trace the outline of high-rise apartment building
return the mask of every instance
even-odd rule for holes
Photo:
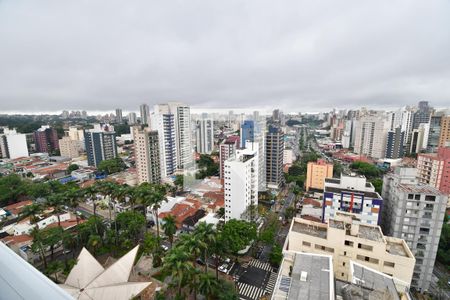
[[[57,133],[55,129],[50,127],[51,126],[41,126],[41,128],[40,128],[34,132],[34,136],[36,148],[36,152],[40,152],[52,154],[56,151],[59,150],[59,143]]]
[[[356,214],[363,224],[380,224],[381,218],[381,212],[383,208],[383,199],[375,190],[374,186],[362,175],[358,175],[353,173],[349,174],[342,173],[340,178],[326,178],[323,196],[323,214],[322,219],[325,223],[329,218],[333,218],[338,212],[348,212]]]
[[[427,101],[420,101],[418,104],[418,110],[414,113],[413,120],[413,128],[411,129],[418,129],[420,124],[424,123],[428,124],[430,122],[430,118],[433,110],[432,109],[429,105]]]
[[[79,140],[74,140],[69,136],[64,136],[59,141],[60,151],[60,155],[64,157],[73,158],[79,157],[82,147],[82,142]]]
[[[220,168],[220,178],[223,179],[224,175],[225,161],[230,158],[235,156],[237,148],[238,149],[239,149],[240,137],[238,136],[229,136],[220,144],[219,149],[219,156],[220,162],[219,160]]]
[[[430,121],[429,135],[428,137],[427,152],[436,152],[439,146],[439,143],[441,131],[441,121],[443,117],[444,116],[438,115],[432,115]]]
[[[307,167],[307,173],[305,185],[306,191],[309,191],[310,189],[314,189],[323,191],[325,182],[325,178],[333,178],[333,164],[326,163],[326,160],[320,159],[316,162],[308,162]]]
[[[185,169],[192,165],[193,161],[193,146],[191,142],[190,108],[187,106],[177,102],[170,102],[168,103],[155,105],[153,114],[151,120],[152,124],[151,128],[158,131],[160,140],[161,166],[163,177],[171,175],[178,169]]]
[[[129,125],[133,125],[137,124],[137,118],[136,113],[132,112],[131,111],[128,115],[128,123]]]
[[[204,154],[209,154],[213,151],[214,147],[214,124],[213,119],[209,118],[203,118],[196,121],[196,144],[197,152]]]
[[[11,130],[5,128],[2,135],[0,133],[0,158],[7,158],[14,159],[20,157],[25,157],[29,155],[26,139],[26,135],[17,133],[15,129]]]
[[[401,127],[398,127],[393,130],[390,130],[387,135],[385,158],[394,159],[402,158],[404,155],[404,148],[405,132],[401,130]]]
[[[329,219],[328,224],[297,218],[293,220],[285,243],[284,250],[320,254],[332,255],[334,274],[337,279],[344,281],[351,281],[351,273],[350,262],[353,261],[393,277],[397,280],[400,285],[407,286],[411,283],[415,261],[415,257],[404,240],[397,238],[383,235],[380,227],[376,225],[371,225],[363,224],[358,220],[358,216],[351,214],[339,213],[334,217]]]
[[[417,166],[417,174],[419,183],[424,184],[430,185],[438,189],[442,192],[450,195],[450,147],[439,147],[437,153],[426,153],[418,155]]]
[[[442,117],[441,122],[440,130],[439,145],[437,146],[441,147],[450,146],[450,116],[444,116],[446,117]]]
[[[266,145],[265,149],[266,157],[266,177],[267,187],[273,189],[277,189],[281,187],[284,183],[283,163],[284,151],[284,134],[279,127],[270,125],[266,134]]]
[[[248,209],[251,205],[257,208],[258,202],[258,163],[257,150],[251,150],[254,149],[259,149],[258,145],[255,143],[247,142],[247,149],[241,149],[236,151],[236,155],[225,161],[224,176],[225,220],[226,221],[233,219],[240,219],[251,220],[254,216],[254,209]]]
[[[412,168],[397,168],[394,173],[386,174],[383,179],[383,196],[384,200],[383,219],[383,231],[387,234],[391,236],[404,239],[414,255],[416,260],[411,286],[420,292],[428,291],[430,285],[437,251],[448,197],[432,186],[419,184],[416,178],[417,174],[417,170]]]
[[[149,107],[147,104],[143,104],[141,105],[140,106],[140,120],[141,124],[146,125],[148,125],[150,122],[149,118],[150,114]]]
[[[255,125],[253,120],[245,120],[241,125],[240,130],[241,144],[241,148],[245,148],[246,144],[246,141],[252,141],[253,143],[254,139]]]
[[[123,121],[122,109],[117,108],[115,111],[116,111],[116,122],[120,124],[124,122]]]
[[[428,123],[419,123],[418,128],[413,130],[411,136],[409,153],[418,153],[427,148],[429,132],[430,130],[430,124]]]
[[[69,127],[67,134],[71,140],[85,141],[84,140],[84,131],[83,129],[79,129],[76,127]]]
[[[85,146],[88,159],[88,165],[98,167],[98,165],[101,161],[111,159],[118,157],[118,154],[116,140],[116,135],[112,126],[106,125],[97,125],[93,129],[84,131],[85,142]]]
[[[135,158],[139,184],[144,182],[155,183],[161,183],[160,153],[158,131],[153,131],[146,127],[142,129],[138,126],[134,126],[133,130],[135,153]]]
[[[354,152],[358,154],[362,154],[376,159],[383,158],[385,154],[386,150],[387,136],[390,126],[390,120],[383,114],[376,115],[367,115],[360,118],[355,129],[355,133]]]

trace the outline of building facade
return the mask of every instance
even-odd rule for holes
[[[60,155],[64,157],[73,158],[79,157],[81,150],[81,141],[77,140],[73,140],[68,136],[64,136],[63,138],[59,140],[60,151]]]
[[[270,125],[267,132],[266,137],[266,145],[265,149],[266,163],[266,179],[267,187],[271,189],[279,189],[284,183],[283,163],[284,151],[284,134],[279,127],[274,126]]]
[[[439,141],[439,145],[437,146],[441,147],[450,146],[450,116],[444,116],[446,117],[442,117],[441,121],[440,134]]]
[[[220,176],[221,180],[222,178],[223,180],[224,176],[225,161],[230,158],[235,156],[236,152],[236,150],[240,148],[239,147],[240,137],[238,136],[229,136],[220,144],[219,151]]]
[[[99,163],[104,160],[112,159],[118,157],[117,145],[116,140],[116,135],[112,127],[106,126],[97,126],[93,129],[84,132],[85,141],[85,145],[88,161],[88,165],[91,166],[98,167]]]
[[[34,135],[36,151],[39,152],[47,153],[51,154],[58,150],[59,150],[59,142],[56,130],[55,129],[48,126],[41,126],[41,128],[40,128],[34,132]]]
[[[340,213],[334,218],[330,219],[328,224],[321,223],[298,218],[294,218],[291,224],[287,239],[284,246],[284,250],[330,255],[333,257],[333,266],[335,278],[344,281],[351,281],[352,274],[350,268],[350,261],[353,261],[393,277],[409,285],[412,279],[415,262],[415,259],[406,242],[402,239],[386,236],[382,232],[380,226],[363,224],[351,214]]]
[[[450,147],[439,147],[437,153],[426,153],[418,155],[417,166],[417,175],[419,183],[424,184],[430,185],[438,189],[443,193],[450,194]]]
[[[258,160],[257,151],[250,149],[258,149],[258,145],[254,143],[248,142],[246,149],[241,149],[236,151],[236,155],[225,161],[224,174],[224,188],[225,210],[225,221],[228,221],[232,219],[239,219],[250,220],[255,216],[251,213],[255,211],[251,207],[255,208],[258,204]]]
[[[123,121],[122,109],[118,108],[115,110],[116,114],[116,122],[120,124],[124,122]]]
[[[25,134],[21,134],[17,133],[15,129],[11,130],[5,128],[4,133],[0,135],[0,158],[8,158],[12,159],[29,156],[28,148]]]
[[[390,126],[390,120],[383,114],[376,115],[369,115],[361,117],[358,121],[355,130],[354,152],[358,154],[362,154],[375,159],[383,158],[386,152],[387,134],[389,130]]]
[[[428,290],[430,285],[437,251],[448,197],[432,186],[419,184],[416,178],[417,174],[417,170],[412,168],[397,168],[394,173],[385,175],[383,181],[383,197],[385,201],[385,207],[383,215],[383,229],[385,233],[391,236],[404,239],[414,255],[416,260],[411,286],[420,292],[424,292]]]
[[[245,120],[241,125],[240,130],[241,144],[241,148],[245,148],[246,144],[246,141],[252,141],[253,143],[254,139],[255,125],[253,120]]]
[[[213,151],[214,147],[214,124],[212,119],[205,118],[207,119],[201,119],[196,121],[196,144],[197,152],[204,154],[209,154]]]
[[[131,111],[128,115],[128,123],[129,125],[133,125],[137,124],[137,118],[136,113],[132,112]]]
[[[307,167],[307,173],[305,185],[306,191],[308,191],[311,189],[315,189],[323,191],[325,183],[325,178],[333,178],[333,164],[326,163],[326,160],[321,159],[316,162],[308,162]]]
[[[398,127],[393,130],[390,130],[387,135],[387,140],[386,147],[385,158],[391,159],[395,159],[402,158],[404,155],[404,148],[405,132],[401,130],[401,127]]]
[[[348,212],[356,214],[363,224],[380,224],[381,220],[381,212],[383,208],[383,199],[375,190],[374,186],[362,175],[358,175],[351,173],[353,174],[341,174],[341,178],[326,178],[323,196],[323,216],[322,218],[323,222],[328,222],[328,218],[332,218],[339,212]]]
[[[150,114],[149,107],[147,104],[143,104],[141,105],[140,106],[140,121],[142,125],[146,125],[150,124],[150,119],[149,121]]]
[[[133,130],[135,153],[135,158],[139,184],[144,182],[155,183],[161,183],[160,153],[158,131],[152,131],[147,127],[143,129],[136,125]]]

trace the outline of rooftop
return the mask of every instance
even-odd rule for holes
[[[328,225],[317,222],[302,219],[298,219],[296,218],[293,222],[292,231],[317,237],[325,239],[327,238],[327,226]],[[301,222],[298,221],[301,220]]]
[[[377,192],[363,191],[357,190],[353,190],[342,188],[326,186],[325,187],[324,191],[326,192],[339,193],[345,192],[352,193],[356,193],[364,195],[365,197],[369,197],[375,199],[381,199],[381,197]]]
[[[398,184],[398,189],[404,192],[409,193],[425,194],[440,195],[445,195],[437,189],[429,185],[419,184]]]
[[[327,300],[334,299],[334,291],[333,268],[331,256],[305,253],[298,252],[294,253],[291,252],[286,254],[281,267],[281,271],[274,292],[274,299],[282,299],[295,300],[299,299],[312,300]],[[291,272],[287,272],[290,268]]]

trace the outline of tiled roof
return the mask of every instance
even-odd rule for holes
[[[24,200],[26,201],[21,201],[7,206],[3,208],[5,210],[9,212],[14,215],[18,215],[22,210],[23,208],[32,204],[33,203],[32,200]]]

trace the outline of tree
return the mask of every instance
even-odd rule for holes
[[[143,231],[143,229],[146,223],[145,219],[143,215],[134,211],[125,211],[117,215],[116,220],[118,226],[121,233],[121,237],[126,238],[132,238],[136,242],[138,241],[139,237]]]
[[[167,216],[163,218],[163,220],[162,229],[164,230],[164,234],[168,237],[171,247],[173,244],[173,238],[175,234],[177,229],[176,224],[176,218],[172,215],[167,215]]]
[[[159,222],[159,218],[158,213],[160,208],[163,201],[167,201],[166,196],[166,186],[157,184],[149,184],[151,183],[143,183],[137,188],[136,195],[139,202],[144,205],[144,215],[148,205],[150,207],[156,220],[155,221],[157,228],[157,236],[160,237]]]
[[[222,240],[226,248],[226,252],[227,252],[233,255],[237,255],[239,251],[244,249],[249,246],[250,242],[256,239],[257,235],[256,229],[256,225],[245,221],[241,220],[232,219],[223,225],[221,232]]]
[[[27,181],[22,179],[19,175],[15,174],[10,175],[6,176],[0,178],[0,207],[6,206],[6,205],[17,202],[21,196],[25,196],[27,194],[30,183]]]
[[[371,182],[375,188],[376,192],[380,194],[382,193],[383,180],[379,178],[374,178],[376,179],[371,180]]]
[[[216,295],[217,291],[219,288],[218,282],[215,277],[214,277],[207,273],[205,273],[199,275],[198,289],[201,294],[204,295],[207,300],[212,299],[216,299],[215,295]]]
[[[44,235],[43,235],[41,230],[36,226],[35,226],[30,233],[30,234],[33,239],[33,243],[31,247],[33,252],[38,252],[46,270],[47,266],[48,268],[45,252],[44,239]]]
[[[65,207],[64,199],[62,195],[63,194],[53,194],[47,198],[45,205],[49,208],[53,208],[53,212],[57,215],[58,222],[58,226],[60,226],[60,214],[64,212],[64,205]]]
[[[74,171],[79,169],[79,166],[76,164],[70,164],[67,169],[67,173],[70,174]]]
[[[274,266],[279,266],[281,263],[283,256],[281,247],[277,244],[275,244],[272,248],[269,258],[270,263]]]
[[[218,215],[216,216],[220,219],[224,218],[225,214],[225,209],[226,208],[223,207],[219,208],[219,209],[216,214]]]
[[[42,213],[43,209],[42,205],[41,205],[37,203],[31,203],[33,204],[23,207],[19,215],[19,219],[23,219],[27,217],[30,217],[30,223],[35,223],[39,220],[38,216]]]
[[[105,172],[108,174],[111,174],[116,173],[122,171],[126,168],[126,166],[122,159],[119,157],[115,158],[101,161],[97,167],[98,171]]]
[[[162,261],[162,249],[158,240],[160,238],[151,233],[145,233],[144,239],[143,242],[143,249],[144,253],[149,254],[151,254],[153,258],[153,265],[154,267],[158,267],[161,265]]]
[[[60,261],[56,260],[51,262],[50,262],[47,267],[45,272],[49,275],[53,275],[56,282],[58,283],[58,278],[57,274],[64,269],[64,264]]]
[[[295,215],[296,213],[296,209],[294,207],[290,206],[288,207],[287,207],[284,213],[286,219],[288,220],[292,219]]]
[[[367,177],[368,178],[373,178],[377,177],[381,175],[381,170],[376,167],[375,165],[365,162],[359,161],[355,161],[357,162],[353,162],[350,166],[351,169]]]
[[[177,293],[178,297],[184,297],[184,294],[182,292],[182,288],[186,285],[186,281],[189,277],[189,273],[192,272],[193,268],[192,264],[189,260],[189,253],[181,247],[173,247],[169,252],[166,257],[164,261],[163,269],[169,273],[172,277],[172,282],[176,285],[177,289]]]
[[[207,263],[207,258],[210,253],[209,249],[210,245],[215,243],[216,241],[216,233],[214,229],[212,224],[207,224],[206,222],[202,222],[198,224],[193,233],[194,236],[197,236],[199,242],[198,244],[202,253],[203,260],[205,264],[204,266],[205,268],[205,273],[207,273],[208,264]]]
[[[88,248],[93,252],[91,253],[95,256],[97,251],[101,245],[102,241],[100,236],[98,235],[90,235],[89,237],[88,244]]]

